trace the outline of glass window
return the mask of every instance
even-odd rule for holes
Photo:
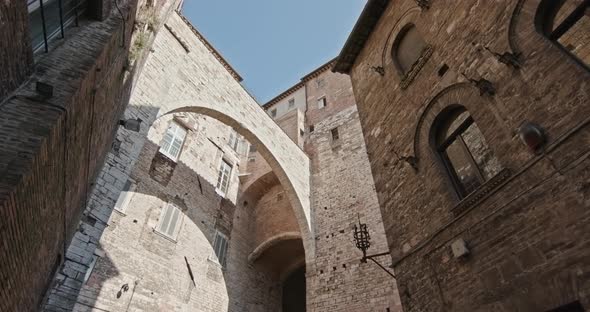
[[[170,125],[165,134],[160,145],[160,152],[175,161],[177,160],[183,145],[187,132],[187,130],[176,122],[172,121]]]
[[[218,179],[216,189],[223,195],[225,195],[228,189],[230,178],[232,167],[226,160],[222,160],[220,167]]]
[[[172,204],[168,203],[164,206],[161,216],[157,231],[173,239],[175,239],[181,221],[182,213],[179,208]]]
[[[33,50],[37,51],[43,48],[47,53],[48,49],[48,41],[56,37],[64,38],[64,34],[63,30],[70,25],[77,25],[79,16],[83,13],[86,8],[87,0],[27,0],[29,16],[30,32]]]
[[[319,99],[318,100],[318,108],[321,109],[326,107],[327,105],[326,99],[327,98],[323,97]]]
[[[468,195],[474,191],[480,186],[500,172],[503,168],[499,161],[488,146],[482,133],[472,118],[466,110],[462,109],[458,109],[448,115],[450,117],[440,125],[437,132],[438,144],[438,151],[446,166],[448,171],[452,178],[458,194],[462,198]]]
[[[419,59],[424,51],[428,46],[414,25],[409,25],[403,29],[398,36],[394,45],[394,49],[392,50],[395,63],[399,70],[404,74],[408,73]]]
[[[576,58],[588,67],[590,63],[590,0],[545,0],[540,4],[537,16],[537,25],[539,30],[548,38],[568,51]]]
[[[338,128],[334,128],[331,130],[332,140],[335,141],[339,140],[340,136],[339,138],[339,133]]]
[[[227,237],[218,231],[216,231],[216,233],[214,241],[214,256],[218,263],[224,267],[225,267],[226,263],[226,259],[228,246],[228,242]]]

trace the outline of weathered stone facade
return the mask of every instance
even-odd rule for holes
[[[589,156],[590,76],[584,49],[590,49],[587,39],[588,27],[569,45],[567,35],[560,39],[565,49],[552,42],[539,31],[539,7],[551,2],[534,0],[504,1],[369,1],[334,70],[350,73],[385,227],[404,311],[549,311],[561,307],[566,311],[582,311],[589,308],[590,238],[589,206],[590,160]],[[467,109],[491,149],[505,169],[462,199],[457,194],[435,143],[436,125],[450,108],[460,105]],[[410,71],[411,77],[400,72],[394,61],[397,38],[412,24],[430,48],[417,58]],[[519,138],[521,126],[527,121],[536,123],[544,129],[546,143],[538,153],[532,153]],[[466,242],[468,256],[455,257],[450,245]],[[588,19],[582,18],[580,26],[588,25]],[[422,9],[416,3],[429,4]]]

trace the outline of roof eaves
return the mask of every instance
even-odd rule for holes
[[[336,60],[335,64],[332,69],[332,71],[346,74],[349,74],[351,69],[369,37],[373,31],[379,20],[385,11],[390,0],[369,0],[366,5],[339,55]]]

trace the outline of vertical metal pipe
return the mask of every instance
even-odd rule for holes
[[[45,17],[44,10],[43,0],[39,0],[40,4],[40,9],[42,24],[43,34],[45,51],[47,54],[48,50],[48,41],[47,34]]]
[[[60,30],[62,39],[65,38],[64,31],[63,11],[63,5],[62,0],[58,0],[59,13],[60,23]]]

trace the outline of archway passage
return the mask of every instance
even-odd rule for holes
[[[159,34],[154,43],[153,52],[147,62],[143,76],[137,87],[139,91],[132,104],[159,108],[158,116],[180,112],[196,113],[212,117],[232,127],[249,142],[257,146],[259,152],[268,163],[285,190],[286,197],[291,203],[302,236],[306,259],[314,259],[314,244],[310,216],[310,179],[309,158],[281,129],[263,110],[240,84],[231,66],[209,45],[195,29],[176,13],[166,23],[168,27]],[[180,42],[184,45],[182,49],[171,49]],[[195,40],[195,34],[202,40]]]
[[[306,267],[302,266],[291,274],[283,283],[282,304],[282,312],[306,312],[306,291],[305,268]]]

